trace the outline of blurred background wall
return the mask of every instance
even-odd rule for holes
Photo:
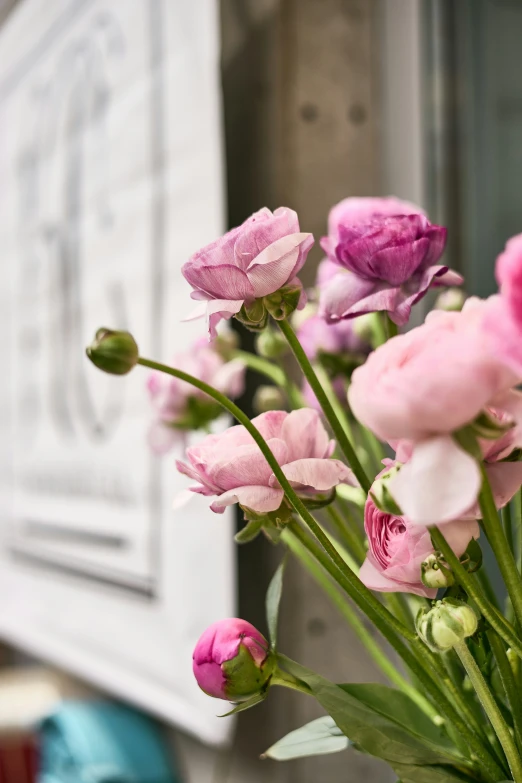
[[[434,221],[449,225],[451,265],[467,274],[469,291],[483,295],[491,291],[493,261],[508,236],[522,230],[522,78],[522,3],[518,0],[324,0],[221,0],[222,78],[228,214],[228,225],[235,226],[263,204],[273,208],[283,204],[298,210],[302,228],[320,237],[325,231],[328,210],[336,201],[351,195],[393,194],[425,205]],[[259,760],[259,754],[274,740],[318,714],[314,704],[293,693],[273,692],[262,706],[241,715],[232,747],[223,751],[211,750],[179,732],[166,728],[189,783],[315,783],[319,780],[329,783],[385,783],[393,778],[378,764],[352,752],[285,764]],[[282,646],[288,654],[334,679],[364,681],[378,677],[357,641],[303,572],[292,563],[288,572],[282,619]],[[240,614],[262,628],[264,591],[277,559],[271,545],[258,541],[238,549]],[[316,244],[304,282],[310,283],[321,252]],[[15,4],[14,0],[0,2],[0,24]],[[5,649],[3,661],[17,659],[18,652]],[[256,379],[242,403],[248,411]]]

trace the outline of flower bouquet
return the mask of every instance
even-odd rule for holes
[[[216,514],[237,503],[245,520],[235,539],[243,545],[262,533],[300,561],[353,627],[390,685],[334,683],[287,657],[277,644],[277,619],[286,555],[267,589],[267,639],[244,619],[221,619],[203,633],[194,651],[193,674],[208,695],[233,702],[232,714],[263,702],[272,686],[288,687],[316,699],[327,714],[278,741],[265,755],[280,760],[353,748],[388,762],[402,783],[522,782],[522,578],[521,574],[522,394],[515,388],[522,380],[522,235],[509,241],[495,268],[501,291],[487,300],[465,299],[457,287],[463,279],[441,262],[447,232],[411,203],[390,199],[347,199],[332,209],[315,289],[306,294],[298,276],[314,240],[311,234],[301,232],[296,213],[289,209],[263,210],[191,257],[182,269],[198,303],[194,317],[206,316],[210,342],[199,343],[169,366],[140,356],[132,335],[101,328],[86,354],[103,371],[124,375],[138,364],[153,370],[147,383],[154,412],[149,444],[165,454],[188,430],[207,430],[176,467],[193,482],[187,490],[207,496]],[[251,420],[232,400],[241,393],[245,368],[252,368],[268,378],[254,398],[259,414]],[[218,322],[232,317],[256,334],[256,354],[242,351],[229,333],[217,334]],[[412,307],[433,287],[446,286],[422,326],[405,331]],[[505,584],[502,591],[494,591],[482,559],[482,544],[487,540]],[[213,433],[207,429],[223,409],[238,421],[225,432]],[[287,353],[292,353],[303,374],[300,385],[287,373]],[[363,619],[371,621],[387,645],[383,648],[366,629]]]

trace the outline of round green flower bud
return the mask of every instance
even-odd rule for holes
[[[253,407],[256,412],[260,414],[273,410],[280,410],[285,408],[285,400],[283,394],[277,387],[269,385],[260,385],[255,393],[253,401]]]
[[[98,369],[110,374],[123,375],[131,371],[137,363],[139,356],[138,347],[132,335],[125,331],[115,331],[100,327],[96,333],[93,343],[85,350],[88,357]]]
[[[422,582],[426,587],[433,588],[444,588],[454,584],[454,577],[451,571],[439,560],[435,554],[430,554],[421,565],[421,578]]]
[[[431,610],[419,613],[416,623],[417,632],[426,645],[434,652],[444,652],[450,649],[467,637],[471,636],[477,631],[478,621],[476,613],[467,603],[453,599],[446,599],[436,602]]]
[[[263,357],[269,359],[278,359],[284,356],[288,351],[288,345],[283,335],[271,328],[267,328],[256,337],[256,349],[258,354]]]
[[[450,311],[461,311],[466,300],[466,296],[462,290],[458,288],[450,288],[443,292],[438,296],[434,306],[435,309]]]

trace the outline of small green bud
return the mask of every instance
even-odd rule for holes
[[[461,311],[464,305],[466,298],[465,292],[458,288],[450,288],[439,295],[436,300],[434,307],[435,309],[449,311]]]
[[[132,335],[125,331],[115,331],[100,327],[96,333],[94,341],[86,350],[87,356],[97,368],[110,374],[121,375],[129,373],[137,363],[139,358],[139,352],[138,347]]]
[[[439,558],[434,554],[430,554],[421,565],[421,578],[422,582],[426,587],[433,588],[444,588],[453,585],[455,581],[452,573],[445,564],[441,562]]]
[[[435,603],[430,611],[420,612],[416,621],[417,634],[433,652],[444,652],[450,649],[467,637],[471,636],[476,632],[478,625],[478,618],[473,608],[464,602],[453,599],[445,599]]]
[[[390,493],[389,488],[389,482],[396,476],[402,465],[394,465],[391,469],[375,480],[371,488],[370,495],[377,508],[386,513],[401,516],[402,512],[400,508]]]
[[[264,413],[273,410],[282,410],[285,406],[285,401],[284,396],[280,390],[275,386],[269,385],[261,385],[256,390],[253,401],[253,408],[258,413]]]
[[[258,354],[263,357],[269,359],[279,359],[289,352],[288,345],[283,335],[279,332],[268,327],[256,337],[256,349]]]

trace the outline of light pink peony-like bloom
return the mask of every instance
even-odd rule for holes
[[[193,654],[193,672],[199,686],[204,692],[213,697],[233,701],[242,701],[261,691],[265,685],[273,671],[273,662],[268,643],[261,633],[251,624],[239,618],[231,618],[216,622],[206,629],[198,641]]]
[[[378,509],[369,494],[365,507],[364,518],[365,530],[368,538],[369,550],[359,574],[361,580],[369,589],[381,592],[404,592],[434,598],[437,593],[436,589],[426,587],[421,580],[421,565],[434,551],[429,532],[426,528],[412,525],[407,518],[387,513]],[[478,523],[474,520],[458,520],[441,525],[441,530],[458,558],[463,554],[472,538],[478,538],[480,534]]]
[[[207,426],[209,422],[221,415],[222,409],[203,392],[183,381],[160,372],[153,371],[147,379],[147,387],[154,414],[154,419],[149,429],[148,439],[151,449],[159,455],[168,453],[184,432]],[[197,341],[190,350],[179,354],[173,358],[173,366],[212,386],[232,399],[240,397],[244,390],[246,368],[240,360],[225,361],[219,353],[204,338]]]
[[[241,425],[237,425],[220,434],[207,436],[197,445],[187,450],[187,463],[177,462],[178,470],[197,482],[189,490],[207,496],[218,496],[211,506],[212,511],[222,513],[225,507],[235,503],[260,514],[276,511],[283,501],[284,494],[264,457],[248,431]],[[288,413],[281,411],[270,411],[255,418],[251,421],[266,440],[286,477],[299,494],[307,496],[328,492],[341,482],[356,484],[351,470],[338,460],[330,458],[336,443],[330,440],[317,411],[304,408]]]
[[[329,236],[322,239],[321,244],[331,262],[338,266],[338,273],[322,284],[319,313],[329,322],[377,311],[386,311],[395,323],[402,325],[408,321],[412,306],[423,297],[431,285],[459,285],[462,281],[461,276],[449,270],[447,266],[437,264],[446,244],[446,229],[430,223],[422,211],[409,203],[391,199],[347,199],[332,209],[329,220]]]
[[[272,212],[266,207],[255,213],[240,226],[233,229],[217,240],[196,252],[182,268],[183,275],[193,288],[192,299],[203,300],[191,318],[207,316],[211,337],[215,332],[216,324],[223,318],[227,319],[239,313],[243,305],[251,305],[256,300],[272,294],[287,285],[301,285],[296,276],[302,267],[314,240],[312,234],[300,232],[297,214],[292,210],[282,207]]]
[[[489,309],[484,324],[485,337],[497,353],[516,374],[522,381],[522,233],[508,240],[504,251],[498,258],[496,264],[496,276],[500,289],[500,295],[492,297],[488,300]]]
[[[470,423],[487,407],[508,412],[506,397],[518,380],[516,376],[484,342],[483,321],[489,305],[476,299],[469,299],[461,313],[437,311],[430,314],[423,325],[389,341],[371,354],[366,364],[354,371],[349,392],[349,401],[355,416],[383,440],[391,442],[404,438],[413,442],[411,458],[390,485],[390,491],[402,510],[412,522],[419,524],[435,524],[461,517],[475,504],[480,487],[480,473],[474,460],[454,442],[451,433]]]

